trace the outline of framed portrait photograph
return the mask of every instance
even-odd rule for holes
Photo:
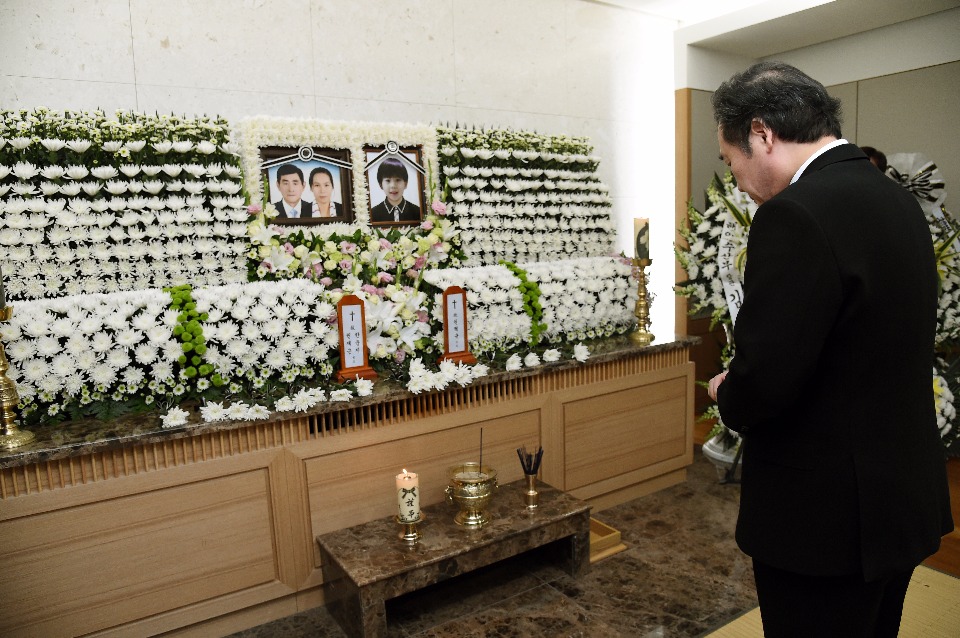
[[[394,142],[390,142],[382,146],[364,146],[366,158],[366,175],[368,184],[370,221],[371,226],[392,226],[415,225],[422,222],[426,203],[424,193],[424,172],[422,157],[422,150],[419,146],[401,147]]]
[[[351,222],[355,219],[352,207],[352,166],[349,150],[305,146],[297,147],[261,147],[261,179],[263,184],[264,202],[273,204],[279,215],[272,220],[276,224],[305,225],[338,222]]]

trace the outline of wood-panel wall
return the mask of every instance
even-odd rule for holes
[[[167,632],[183,635],[221,635],[323,603],[323,578],[315,536],[394,513],[393,476],[403,468],[420,473],[424,504],[442,502],[448,466],[478,458],[482,427],[484,463],[498,469],[501,484],[522,478],[516,447],[544,445],[543,480],[587,500],[600,509],[682,480],[692,459],[693,370],[686,347],[400,400],[396,404],[346,408],[340,413],[302,416],[275,423],[247,425],[234,430],[9,469],[0,472],[0,636],[141,636]]]

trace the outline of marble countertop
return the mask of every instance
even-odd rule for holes
[[[164,429],[161,424],[161,412],[124,416],[108,421],[90,419],[30,427],[36,438],[30,443],[11,450],[0,447],[0,469],[24,466],[29,464],[118,449],[126,445],[162,442],[206,433],[232,430],[249,425],[249,421],[220,421],[213,423],[203,422],[196,406],[183,405],[191,413],[187,425]],[[634,344],[625,336],[587,343],[591,357],[584,363],[568,360],[542,364],[534,368],[526,368],[512,372],[498,371],[475,381],[473,386],[538,375],[544,372],[555,371],[621,359],[639,354],[651,354],[683,348],[699,343],[700,338],[691,336],[677,336],[673,340],[642,347]],[[324,402],[297,416],[320,414],[407,398],[413,395],[395,381],[376,381],[372,396],[355,398],[349,402]],[[293,413],[273,413],[269,418],[255,423],[267,423],[288,420]]]

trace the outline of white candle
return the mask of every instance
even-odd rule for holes
[[[420,517],[419,481],[417,473],[408,473],[404,468],[401,474],[396,475],[396,486],[399,520],[402,522],[412,522],[417,521]]]
[[[634,218],[635,249],[635,257],[638,259],[650,259],[649,246],[649,218]]]

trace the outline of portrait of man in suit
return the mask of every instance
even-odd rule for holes
[[[291,219],[309,218],[312,212],[310,203],[302,200],[302,196],[305,186],[303,171],[296,164],[288,163],[280,166],[276,172],[276,186],[281,196],[280,200],[272,203],[278,212],[277,220]]]

